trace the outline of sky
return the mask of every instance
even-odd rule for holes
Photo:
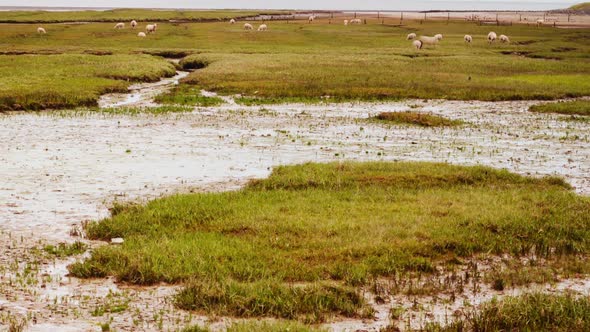
[[[518,0],[514,1],[478,0],[416,0],[412,1],[392,0],[90,0],[0,0],[0,6],[62,7],[84,7],[151,8],[177,8],[218,9],[231,8],[240,9],[299,9],[370,10],[500,10],[539,10],[565,8],[577,2],[568,0]]]

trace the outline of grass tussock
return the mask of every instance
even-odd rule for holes
[[[295,319],[310,323],[315,323],[325,321],[327,315],[340,315],[348,317],[360,316],[366,318],[372,317],[372,310],[367,307],[362,297],[357,291],[338,286],[319,285],[295,286],[285,285],[279,282],[258,282],[245,284],[230,281],[221,283],[198,280],[189,282],[182,291],[177,294],[175,299],[177,307],[187,310],[200,310],[209,314],[240,317],[275,317],[287,319]]]
[[[53,245],[48,245],[44,246],[43,250],[48,254],[62,258],[80,254],[84,253],[87,250],[88,246],[82,242],[78,241],[70,244],[63,243],[59,243],[57,246]]]
[[[286,332],[284,331],[293,332],[327,332],[327,330],[308,326],[295,321],[245,321],[241,322],[236,322],[227,327],[227,332],[249,332],[253,331],[260,332]],[[186,327],[182,332],[210,332],[209,328],[195,325],[195,326]]]
[[[205,57],[198,55],[194,55],[192,56],[188,56],[183,58],[179,63],[181,67],[185,70],[194,70],[201,69],[205,68],[211,64],[212,60],[206,57]]]
[[[407,111],[403,112],[383,112],[374,117],[375,119],[389,123],[415,125],[425,127],[449,127],[462,125],[465,123],[460,120],[452,120],[441,116],[411,111]]]
[[[533,112],[542,113],[554,113],[568,115],[573,115],[590,116],[590,100],[581,100],[577,101],[573,101],[552,103],[538,105],[534,105],[529,108],[529,111]]]
[[[126,238],[123,246],[105,246],[95,249],[90,258],[70,266],[70,272],[79,278],[114,276],[119,280],[137,284],[172,283],[188,283],[177,299],[177,306],[211,312],[248,317],[260,315],[318,321],[330,314],[363,315],[364,310],[357,295],[343,287],[358,287],[377,277],[388,277],[404,272],[432,272],[438,264],[454,257],[468,257],[480,253],[522,255],[536,254],[540,257],[563,259],[590,252],[590,201],[572,192],[563,180],[551,177],[532,178],[483,167],[463,167],[430,163],[332,163],[277,167],[268,179],[254,181],[241,191],[233,192],[177,195],[152,201],[144,206],[135,205],[118,208],[112,217],[86,225],[86,232],[91,239],[107,241],[114,237]],[[337,286],[325,288],[325,282],[334,282]],[[306,287],[288,286],[292,283],[303,283]]]
[[[495,300],[485,304],[478,310],[474,310],[466,314],[460,319],[445,327],[437,326],[429,326],[426,331],[449,332],[472,331],[544,331],[567,332],[581,332],[590,330],[590,296],[575,296],[570,294],[560,295],[552,295],[536,293],[523,295],[518,297],[509,297],[499,301]]]
[[[297,322],[281,321],[274,321],[270,322],[266,321],[246,321],[248,322],[235,323],[228,327],[228,332],[248,332],[252,331],[265,332],[283,332],[287,331],[292,332],[327,332],[327,330],[318,328],[310,327]]]

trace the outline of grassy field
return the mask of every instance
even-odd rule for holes
[[[575,115],[590,116],[590,101],[586,100],[581,100],[579,101],[563,102],[543,104],[541,105],[535,105],[530,107],[529,111],[533,112],[544,113],[554,113],[568,115]]]
[[[93,10],[81,11],[0,11],[0,23],[49,23],[72,22],[114,22],[135,20],[139,22],[144,21],[160,22],[172,20],[191,21],[228,20],[231,18],[239,18],[260,15],[261,11],[223,10],[208,11],[204,10],[158,10],[158,11],[142,9],[115,9],[100,11]],[[284,13],[277,11],[266,12],[271,14],[276,13]]]
[[[382,23],[370,19],[366,25],[344,27],[340,21],[319,20],[311,24],[300,22],[268,22],[270,30],[264,33],[242,31],[242,22],[232,26],[226,22],[211,23],[160,23],[157,34],[140,39],[132,29],[114,30],[112,23],[70,24],[43,24],[48,35],[37,35],[37,24],[4,24],[0,30],[0,54],[32,54],[53,64],[56,70],[67,71],[66,63],[52,63],[48,54],[101,54],[126,55],[142,53],[180,57],[188,55],[181,63],[187,68],[203,68],[192,73],[183,83],[194,86],[179,89],[172,100],[189,100],[197,98],[199,89],[213,90],[225,94],[243,94],[246,98],[238,100],[250,104],[270,102],[299,101],[382,100],[412,98],[440,98],[466,100],[494,100],[549,99],[590,95],[590,31],[526,26],[485,27],[465,22],[407,22],[401,27],[393,20]],[[415,51],[404,37],[410,32],[428,35],[443,33],[444,38],[440,45],[420,51]],[[34,77],[26,76],[17,83],[3,83],[3,90],[12,95],[19,95],[22,85],[36,87],[47,74],[38,71]],[[509,35],[513,43],[488,45],[484,38],[490,30]],[[0,65],[20,76],[13,57],[0,56]],[[76,81],[54,81],[57,90],[71,91],[76,89]],[[465,33],[473,34],[475,41],[470,47],[465,44],[462,37]],[[52,104],[39,95],[36,105]],[[81,92],[79,98],[67,98],[82,101],[90,99]],[[88,78],[101,86],[101,78]]]
[[[164,60],[145,55],[130,55],[126,54],[103,56],[75,54],[61,54],[41,56],[34,55],[0,56],[0,111],[13,110],[35,110],[51,108],[61,108],[81,106],[95,106],[98,98],[102,94],[110,92],[126,92],[130,80],[137,81],[155,81],[164,76],[172,76],[175,72],[174,66]]]
[[[464,167],[425,163],[337,163],[278,167],[268,179],[253,182],[240,192],[178,195],[153,201],[145,206],[118,206],[113,211],[113,217],[86,225],[86,231],[91,239],[108,240],[114,237],[126,238],[121,247],[107,246],[96,248],[89,259],[71,266],[71,274],[81,277],[102,277],[114,275],[118,280],[137,284],[184,283],[185,287],[176,296],[176,306],[208,313],[246,317],[270,316],[314,322],[322,321],[331,315],[363,317],[372,315],[356,289],[377,277],[391,277],[407,271],[432,272],[438,264],[449,264],[480,253],[523,255],[534,253],[544,258],[561,260],[590,252],[590,199],[573,194],[563,181],[555,178],[535,179],[482,167]]]
[[[590,297],[586,296],[562,295],[528,294],[517,297],[510,297],[505,299],[484,304],[481,310],[470,312],[464,317],[446,327],[436,326],[429,326],[425,331],[440,332],[485,331],[542,331],[565,332],[581,332],[590,330]]]

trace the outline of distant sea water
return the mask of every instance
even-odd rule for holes
[[[260,0],[202,0],[198,1],[170,0],[164,2],[157,0],[122,0],[118,1],[110,0],[98,0],[93,2],[94,7],[87,6],[89,2],[73,0],[37,0],[27,1],[27,6],[9,6],[12,1],[0,0],[0,10],[26,10],[37,9],[55,11],[88,10],[108,10],[116,7],[135,8],[161,8],[190,9],[267,9],[356,10],[424,11],[431,10],[474,11],[510,11],[514,10],[527,11],[538,11],[567,8],[577,2],[539,1],[481,1],[475,0],[471,1],[419,0],[412,1],[392,0],[279,0],[270,1]]]

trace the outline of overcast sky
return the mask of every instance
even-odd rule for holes
[[[464,10],[503,9],[538,10],[547,9],[564,8],[576,3],[576,1],[560,0],[523,0],[509,1],[479,0],[456,0],[452,1],[436,0],[416,0],[412,1],[394,0],[191,0],[83,0],[0,0],[0,6],[67,7],[106,7],[171,8],[196,8],[200,9],[215,8],[241,8],[264,9],[351,9],[368,10],[372,9],[395,10],[458,9]]]

